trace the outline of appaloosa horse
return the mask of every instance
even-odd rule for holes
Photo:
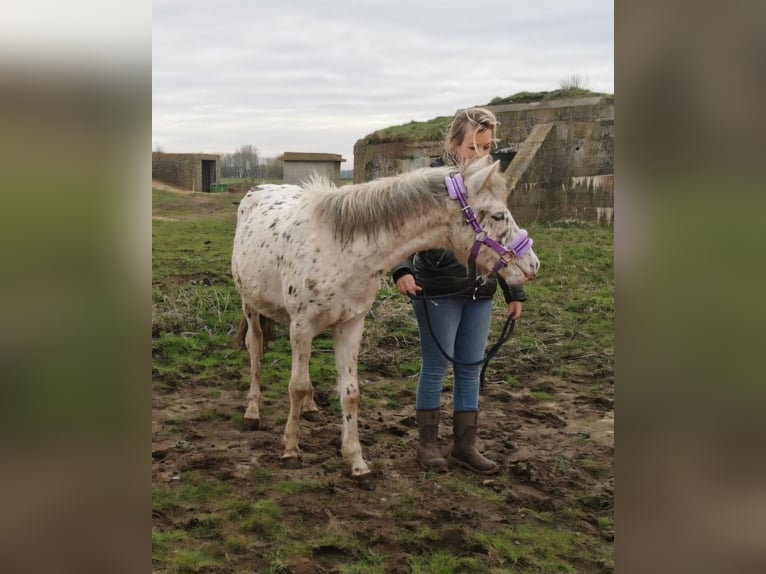
[[[370,472],[359,444],[357,413],[361,396],[356,364],[366,315],[372,306],[382,278],[397,262],[418,251],[438,247],[451,250],[463,264],[469,260],[481,274],[498,273],[509,285],[518,285],[534,278],[540,265],[525,231],[519,229],[507,208],[508,189],[497,162],[476,161],[457,167],[424,168],[393,177],[338,188],[323,180],[313,180],[302,187],[286,185],[263,185],[250,190],[239,206],[231,266],[247,323],[246,344],[251,358],[251,382],[244,422],[255,429],[259,423],[260,369],[264,341],[263,318],[288,324],[292,355],[292,366],[289,387],[290,409],[284,433],[284,462],[300,465],[299,422],[302,410],[316,410],[308,368],[313,338],[328,326],[332,328],[342,419],[342,454],[354,477],[365,477]]]

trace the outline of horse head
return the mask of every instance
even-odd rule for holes
[[[501,277],[510,285],[520,285],[534,278],[539,270],[540,262],[531,247],[531,241],[515,222],[507,206],[509,192],[506,179],[499,170],[499,161],[491,163],[485,158],[461,165],[457,170],[464,183],[464,196],[469,208],[459,205],[464,217],[455,218],[450,230],[451,249],[461,263],[466,264],[473,260],[478,272],[486,275],[494,272]]]

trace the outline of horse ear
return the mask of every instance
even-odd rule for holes
[[[481,169],[467,179],[467,186],[474,191],[480,190],[486,183],[491,176],[499,170],[500,165],[500,161],[498,160]]]

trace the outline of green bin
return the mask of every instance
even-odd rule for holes
[[[228,184],[222,183],[218,183],[214,184],[211,184],[210,189],[210,191],[216,193],[223,192],[227,192],[228,190]]]

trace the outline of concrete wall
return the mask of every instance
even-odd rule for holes
[[[509,207],[519,222],[535,220],[553,220],[569,218],[609,225],[613,223],[614,159],[614,96],[595,97],[524,104],[510,104],[486,107],[495,113],[500,123],[497,133],[499,150],[507,150],[505,157],[513,156],[505,172],[511,192]],[[355,146],[354,181],[358,183],[430,164],[431,158],[441,154],[443,141],[409,144],[405,142],[365,145],[359,140]]]
[[[219,156],[212,154],[176,154],[157,152],[152,152],[152,178],[192,191],[210,191],[209,185],[220,180],[220,171]],[[215,162],[206,164],[211,167],[209,181],[203,176],[203,162]]]
[[[340,162],[330,161],[283,161],[283,179],[285,183],[298,185],[309,180],[313,176],[317,175],[326,177],[337,185],[340,183]]]
[[[520,146],[517,154],[506,172],[511,190],[509,207],[518,221],[572,219],[609,225],[613,223],[614,191],[614,128],[612,118],[589,122],[556,122],[539,125]]]
[[[364,145],[360,139],[354,146],[354,183],[360,183],[386,176],[404,172],[421,167],[428,167],[433,159],[441,156],[443,152],[443,142],[439,141],[410,144],[403,142],[396,142],[368,145]]]

